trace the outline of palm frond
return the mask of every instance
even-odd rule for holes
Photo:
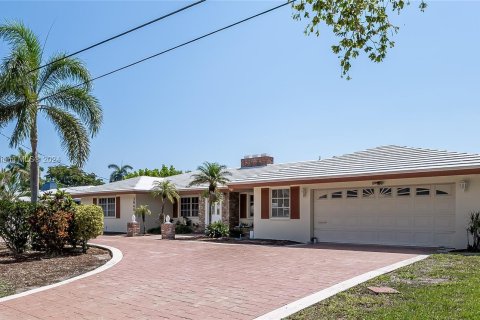
[[[81,121],[71,114],[61,109],[54,107],[49,107],[43,110],[55,126],[58,133],[60,135],[62,147],[67,154],[70,161],[79,167],[83,166],[87,159],[90,151],[88,134]]]
[[[87,92],[91,90],[91,84],[90,82],[91,78],[90,74],[85,65],[81,60],[72,57],[66,58],[66,54],[65,53],[54,55],[46,61],[47,66],[41,70],[39,78],[39,86],[38,90],[40,93],[43,89],[50,90],[56,88],[58,84],[68,82],[77,84],[82,83],[81,89],[85,89]]]
[[[54,91],[46,91],[45,95],[47,98],[41,102],[48,106],[53,106],[74,112],[79,116],[83,123],[87,126],[92,137],[96,135],[103,121],[103,115],[98,100],[89,93],[87,89],[78,87],[73,88],[68,85],[58,85]]]

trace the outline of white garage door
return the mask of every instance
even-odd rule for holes
[[[414,186],[392,187],[388,186],[314,191],[314,236],[321,242],[353,243],[414,246],[439,246],[452,247],[455,225],[455,206],[454,185],[428,185],[424,186]]]

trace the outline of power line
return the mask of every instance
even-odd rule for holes
[[[152,59],[159,56],[205,38],[243,23],[258,17],[279,9],[294,2],[296,0],[290,0],[282,4],[271,8],[233,23],[221,28],[215,30],[198,37],[152,55],[129,64],[93,78],[87,81],[83,82],[37,100],[37,103],[67,91],[73,88],[79,87],[97,80],[118,72]],[[0,134],[9,140],[12,139],[0,131]],[[30,148],[20,143],[20,145],[30,150]],[[108,181],[108,179],[98,176],[103,179]],[[40,153],[37,153],[43,156],[45,156]],[[204,0],[199,2],[206,1]]]
[[[236,22],[203,35],[170,48],[157,53],[124,66],[98,76],[86,81],[57,92],[37,100],[37,103],[65,92],[71,89],[76,88],[121,71],[157,57],[164,54],[200,40],[243,23],[276,10],[281,8],[294,2],[296,0],[290,0],[282,4],[248,17]]]
[[[33,72],[60,61],[79,54],[111,41],[118,38],[140,29],[159,21],[188,9],[202,3],[207,0],[201,0],[176,10],[157,18],[121,33],[101,41],[94,44],[83,49],[76,51],[61,58],[40,66],[37,68],[31,70],[30,72]]]

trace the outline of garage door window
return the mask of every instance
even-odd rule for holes
[[[430,194],[430,188],[424,187],[417,187],[416,190],[416,196],[429,196]]]
[[[290,189],[273,189],[272,192],[271,204],[272,212],[271,216],[275,218],[288,218],[290,215]]]
[[[347,198],[351,199],[358,198],[358,190],[347,190]]]
[[[384,187],[383,187],[379,189],[379,197],[382,198],[388,198],[392,197],[392,188]]]
[[[375,196],[375,189],[373,188],[366,188],[362,190],[362,197],[365,198],[374,198]]]
[[[436,186],[435,187],[435,192],[436,196],[448,196],[452,194],[452,185],[438,185]]]
[[[335,191],[337,192],[332,192],[331,197],[333,199],[341,199],[343,196],[343,192],[341,191]]]
[[[410,196],[410,192],[411,192],[409,187],[403,187],[401,188],[397,188],[397,196],[400,197],[408,197]]]

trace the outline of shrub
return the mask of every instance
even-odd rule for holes
[[[14,202],[3,200],[5,201],[0,201],[0,234],[9,250],[16,256],[23,253],[26,249],[31,235],[29,220],[33,212],[35,207],[33,204],[25,202]]]
[[[467,229],[468,232],[472,237],[473,242],[470,246],[470,242],[468,239],[468,249],[471,250],[476,251],[480,251],[480,211],[476,211],[478,212],[472,212],[470,215],[470,220]]]
[[[206,231],[206,235],[212,238],[228,237],[229,233],[229,226],[219,221],[217,221],[207,226]]]
[[[73,218],[76,205],[71,197],[63,191],[59,191],[55,194],[45,193],[40,199],[35,210],[30,219],[31,229],[32,227],[34,245],[36,249],[44,250],[48,253],[59,253],[63,250],[64,246],[71,235],[69,232],[69,226]]]
[[[153,227],[155,228],[151,228],[147,230],[149,234],[161,234],[161,230],[160,227]]]
[[[177,223],[175,227],[175,233],[178,234],[187,234],[192,233],[193,230],[192,230],[191,226],[183,224],[177,222]]]
[[[72,225],[73,225],[73,241],[74,245],[78,243],[82,246],[83,253],[86,253],[87,248],[87,244],[89,240],[95,238],[103,233],[104,223],[104,218],[103,211],[101,207],[96,205],[81,205],[76,207],[76,208]]]

